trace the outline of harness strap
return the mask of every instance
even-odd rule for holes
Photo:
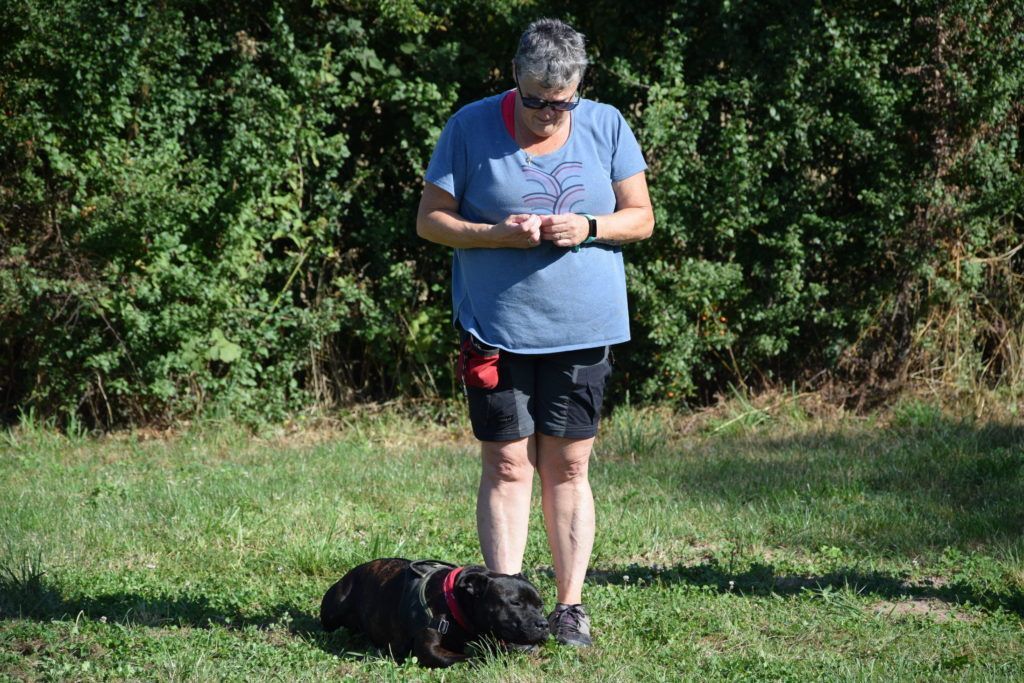
[[[468,633],[473,633],[454,595],[454,586],[456,578],[463,568],[446,563],[431,561],[419,561],[410,565],[414,572],[421,576],[418,596],[420,604],[427,616],[429,628],[434,628],[443,635],[447,633],[450,623],[444,615],[435,616],[428,603],[426,592],[428,582],[437,572],[448,569],[449,571],[444,580],[443,591],[446,605],[456,623]],[[432,565],[429,569],[424,568],[427,564]]]
[[[436,566],[421,575],[419,590],[419,601],[428,616],[428,619],[433,620],[434,616],[426,598],[426,590],[428,582],[432,576],[446,567],[441,566]]]
[[[410,563],[409,569],[419,576],[426,578],[433,575],[437,570],[447,568],[451,569],[457,566],[450,563],[437,560],[417,560]]]

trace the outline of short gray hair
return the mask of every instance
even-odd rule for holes
[[[550,18],[542,18],[531,23],[521,36],[518,48],[513,60],[517,76],[526,76],[536,80],[545,88],[563,88],[582,80],[588,63],[585,47],[585,37],[563,21]]]

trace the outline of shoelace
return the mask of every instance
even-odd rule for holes
[[[560,629],[564,623],[563,620],[565,616],[569,616],[572,620],[574,629],[579,630],[584,617],[584,613],[580,606],[569,606],[559,612],[557,615]]]

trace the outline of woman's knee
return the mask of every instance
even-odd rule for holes
[[[553,457],[541,458],[540,471],[542,482],[545,486],[565,484],[578,484],[582,485],[588,483],[589,459],[589,454],[577,454],[567,455],[563,453],[560,457]]]
[[[588,479],[588,460],[584,458],[582,459],[564,460],[557,462],[548,464],[542,471],[542,476],[546,482],[555,484],[566,483],[585,483]]]
[[[486,481],[496,484],[521,484],[532,483],[534,469],[527,446],[518,442],[503,444],[488,442],[483,445],[483,476]]]
[[[584,483],[588,480],[589,462],[592,450],[593,439],[569,441],[571,440],[549,437],[545,437],[542,441],[539,456],[539,466],[541,478],[545,484]]]

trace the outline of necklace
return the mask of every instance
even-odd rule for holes
[[[520,140],[525,138],[524,134],[520,132],[519,128],[521,125],[517,119],[516,124],[516,143],[523,155],[526,165],[534,165],[534,155],[531,155],[523,146],[519,146]]]
[[[518,146],[521,140],[525,142],[527,136],[526,134],[530,132],[526,125],[517,119],[514,124],[516,133],[515,138]],[[565,136],[558,143],[555,149],[559,149],[568,139],[569,132],[571,131],[572,120],[571,116],[565,123],[562,130],[556,132],[556,135]],[[526,151],[525,147],[521,146],[520,147],[527,165],[532,166],[536,165],[536,157],[550,152],[543,150],[532,154]],[[550,138],[546,138],[542,140],[550,143]]]

